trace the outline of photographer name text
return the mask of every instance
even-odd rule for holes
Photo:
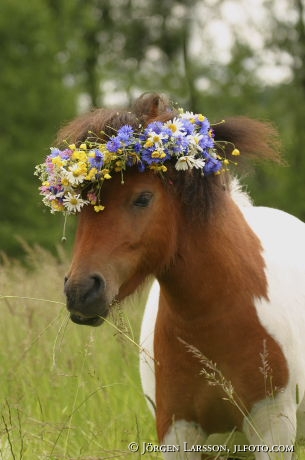
[[[288,452],[294,452],[294,445],[274,445],[270,446],[266,445],[245,445],[237,444],[229,447],[224,444],[217,445],[209,444],[204,445],[200,444],[190,444],[184,441],[182,445],[176,444],[163,444],[159,445],[148,442],[136,443],[138,442],[131,442],[128,446],[129,451],[134,453],[140,451],[141,455],[149,454],[155,452],[196,452],[207,453],[212,452],[217,453],[222,452],[234,454],[244,452],[275,452],[279,453]]]

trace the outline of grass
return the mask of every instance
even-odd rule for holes
[[[140,453],[131,453],[127,446],[131,442],[158,444],[154,421],[146,405],[140,382],[138,367],[138,348],[137,344],[144,303],[144,299],[138,298],[137,302],[125,305],[124,310],[120,309],[100,328],[81,327],[70,322],[66,311],[62,292],[63,278],[68,265],[65,255],[59,252],[59,259],[38,247],[34,249],[27,248],[27,268],[16,261],[4,259],[0,269],[0,424],[0,460],[59,460],[141,459]],[[247,443],[241,434],[232,432],[221,436],[213,435],[205,443],[213,445],[230,445]],[[297,450],[299,459],[305,460],[305,446],[299,446]],[[145,454],[147,458],[162,459],[162,453]],[[242,457],[249,458],[248,454]]]
[[[137,341],[143,305],[127,305],[125,309],[100,328],[80,327],[69,321],[62,293],[63,276],[67,266],[63,256],[61,262],[40,248],[28,251],[28,269],[17,262],[4,261],[0,269],[0,297],[1,320],[0,325],[0,460],[67,459],[81,459],[85,460],[139,458],[138,454],[128,452],[128,444],[133,441],[157,443],[154,421],[147,408],[141,388],[138,369],[138,348],[132,341]],[[118,332],[118,328],[123,330],[124,334]],[[156,453],[155,458],[163,458]],[[126,332],[131,341],[125,337]]]

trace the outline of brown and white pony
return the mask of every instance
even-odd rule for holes
[[[141,345],[150,352],[141,356],[141,374],[144,392],[155,405],[158,437],[163,445],[203,445],[209,434],[229,431],[235,428],[245,433],[250,444],[269,446],[270,452],[257,450],[256,459],[263,459],[280,455],[271,451],[274,445],[291,446],[298,437],[305,437],[305,225],[294,217],[277,210],[253,206],[244,194],[237,190],[236,183],[228,174],[203,177],[199,171],[177,171],[169,166],[168,172],[162,176],[149,171],[141,172],[132,168],[126,171],[124,186],[118,173],[103,184],[101,193],[105,211],[96,213],[91,205],[81,209],[72,264],[65,282],[67,305],[73,322],[95,326],[101,324],[114,300],[121,300],[130,295],[151,275],[156,279],[149,295],[141,330]],[[173,116],[162,97],[154,94],[141,97],[130,112],[99,109],[73,121],[59,133],[59,140],[67,139],[71,142],[82,142],[90,131],[111,133],[126,123],[137,128],[140,119],[143,124],[156,120],[170,120]],[[276,158],[276,137],[271,127],[260,122],[237,117],[215,126],[215,138],[233,142],[243,155]],[[211,386],[201,372],[203,365],[186,344],[193,346],[214,363],[226,382],[231,383],[243,410],[228,401],[222,387],[218,385]],[[199,460],[202,452],[184,453],[180,451],[164,453],[165,458]],[[291,458],[291,452],[285,452],[285,458]]]

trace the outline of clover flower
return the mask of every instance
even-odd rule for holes
[[[158,121],[150,123],[143,129],[136,132],[133,127],[127,124],[118,129],[117,133],[111,136],[105,141],[88,133],[88,138],[79,145],[71,144],[62,149],[52,147],[44,163],[36,166],[35,173],[41,181],[40,192],[43,197],[43,203],[50,208],[52,212],[63,212],[67,214],[79,213],[84,205],[92,205],[96,213],[101,211],[105,208],[100,201],[101,187],[104,181],[112,179],[112,174],[119,172],[122,176],[129,167],[137,167],[140,172],[151,170],[160,174],[166,173],[168,163],[172,163],[177,171],[184,172],[194,169],[201,170],[203,175],[219,174],[222,170],[226,170],[230,160],[218,155],[219,149],[224,151],[221,141],[215,142],[213,130],[208,119],[204,115],[191,112],[184,112],[180,108],[179,115],[164,123]],[[237,156],[241,153],[233,146],[232,156]]]

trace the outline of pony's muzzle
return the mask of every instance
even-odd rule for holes
[[[93,274],[80,280],[74,280],[73,277],[66,277],[64,290],[67,298],[67,308],[70,313],[70,317],[72,321],[78,324],[85,325],[98,326],[103,322],[103,318],[106,317],[109,311],[108,305],[109,303],[106,298],[106,283],[103,277],[99,274]]]

